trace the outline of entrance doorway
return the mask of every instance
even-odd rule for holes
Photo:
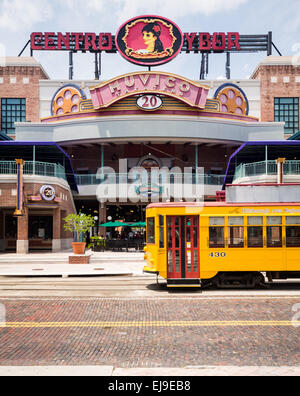
[[[4,229],[5,235],[5,251],[16,251],[17,237],[17,218],[12,215],[14,214],[5,214],[5,231]]]
[[[29,216],[29,250],[52,250],[53,228],[53,216]]]
[[[168,238],[168,253],[167,258],[168,262],[167,269],[168,267],[168,284],[172,283],[169,280],[177,280],[173,283],[181,284],[195,284],[199,285],[200,281],[199,249],[199,216],[167,216]],[[183,282],[179,282],[180,279]]]

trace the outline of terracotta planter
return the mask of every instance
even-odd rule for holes
[[[86,244],[85,242],[74,242],[72,243],[73,249],[74,254],[84,254],[85,250]]]

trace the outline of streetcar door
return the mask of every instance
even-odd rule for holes
[[[200,279],[199,254],[199,216],[170,216],[167,218],[168,236],[168,279]]]

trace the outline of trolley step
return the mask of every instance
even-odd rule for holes
[[[181,279],[175,278],[177,279],[167,279],[167,287],[201,287],[201,280],[199,279]]]

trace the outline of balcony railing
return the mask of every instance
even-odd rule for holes
[[[240,178],[255,176],[262,175],[277,175],[277,161],[267,160],[269,161],[254,162],[256,163],[241,164],[236,168],[233,182],[234,181]],[[287,160],[284,165],[284,175],[300,175],[300,161],[294,160]]]
[[[143,182],[147,183],[149,181],[141,179],[141,181],[138,176],[134,178],[128,176],[128,174],[123,174],[117,173],[115,174],[104,174],[103,176],[95,174],[90,174],[76,175],[76,181],[78,186],[98,185],[102,183],[111,184],[119,184],[126,183],[131,184],[139,182],[143,183]],[[188,184],[192,184],[201,183],[203,179],[204,185],[213,185],[222,186],[224,179],[225,175],[215,175],[211,174],[209,175],[205,174],[203,177],[194,174],[186,176],[182,175],[180,182],[184,182]],[[165,177],[160,177],[159,184],[164,184],[168,181]],[[170,178],[170,184],[176,183],[176,179],[172,176]]]
[[[59,164],[42,162],[26,161],[24,167],[24,175],[34,175],[47,176],[61,178],[67,181],[65,170],[63,166]],[[15,161],[0,161],[0,175],[17,175],[17,167]]]

